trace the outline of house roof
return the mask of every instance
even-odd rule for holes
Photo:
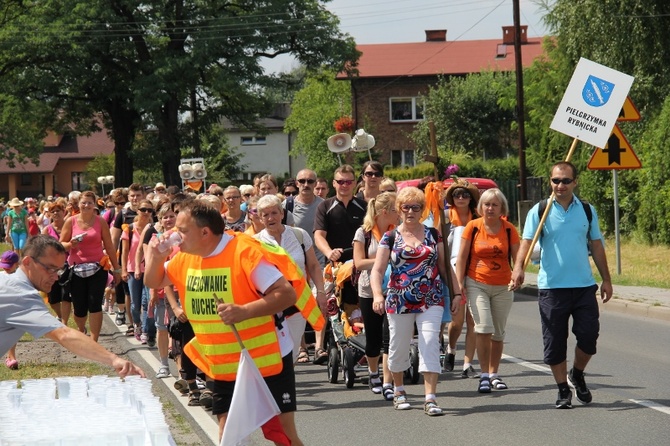
[[[490,70],[513,71],[515,67],[514,45],[498,46],[503,44],[501,39],[491,39],[489,40],[452,41],[432,41],[412,43],[374,44],[357,45],[357,49],[362,53],[357,67],[359,78],[376,78],[406,76],[460,75]],[[543,52],[542,37],[529,38],[522,46],[522,59],[524,66],[528,66]],[[340,73],[337,79],[347,79],[346,73]],[[496,57],[499,49],[506,57]]]
[[[256,122],[257,125],[262,128],[274,130],[283,130],[285,122],[283,119],[273,118],[259,118]],[[224,118],[220,121],[225,129],[230,132],[242,132],[253,133],[253,131],[248,129],[243,128],[239,125],[233,122],[226,118]]]
[[[86,136],[80,136],[66,135],[61,138],[58,138],[59,142],[57,146],[49,145],[45,145],[44,151],[39,157],[39,166],[30,161],[24,164],[16,162],[14,167],[10,167],[6,159],[0,159],[0,174],[11,173],[52,173],[57,163],[62,159],[92,159],[99,154],[106,155],[112,154],[114,150],[114,143],[108,136],[105,130]],[[54,141],[54,139],[47,137],[44,141]]]

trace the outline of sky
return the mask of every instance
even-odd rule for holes
[[[334,0],[326,4],[326,8],[340,17],[340,29],[354,37],[357,44],[420,42],[425,40],[425,30],[434,29],[447,29],[447,40],[474,40],[502,38],[502,26],[513,26],[513,0]],[[521,25],[528,25],[528,37],[544,36],[548,32],[542,21],[543,12],[533,0],[520,0],[520,11]],[[290,58],[270,62],[266,67],[274,71],[289,71],[295,63]]]

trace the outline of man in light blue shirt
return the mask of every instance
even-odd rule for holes
[[[542,250],[538,280],[538,294],[544,344],[544,362],[549,365],[559,390],[555,408],[571,409],[572,387],[578,400],[583,404],[592,402],[592,395],[584,381],[584,371],[592,355],[596,354],[596,344],[599,332],[599,310],[596,298],[597,286],[591,270],[587,241],[591,240],[592,257],[603,280],[601,288],[601,298],[604,304],[610,299],[613,291],[602,237],[595,209],[589,204],[592,216],[590,224],[582,202],[573,194],[577,183],[577,168],[570,162],[560,162],[551,167],[551,185],[555,198],[543,228],[540,243]],[[524,281],[523,264],[540,221],[537,204],[528,212],[512,278],[514,289],[518,288]],[[567,371],[567,343],[570,316],[573,320],[573,329],[577,342],[572,370]]]

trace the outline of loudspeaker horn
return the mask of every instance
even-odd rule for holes
[[[179,165],[178,169],[180,176],[183,180],[188,180],[193,178],[193,168],[191,164],[184,163],[184,164]]]
[[[193,166],[193,170],[194,178],[198,179],[199,180],[203,179],[207,177],[207,173],[206,171],[203,163],[194,163]]]
[[[328,138],[327,143],[328,149],[332,152],[337,154],[346,152],[350,150],[352,142],[352,139],[350,135],[345,133],[339,133]]]
[[[352,150],[356,152],[369,151],[375,144],[375,140],[373,136],[366,133],[364,129],[358,129],[352,141]]]

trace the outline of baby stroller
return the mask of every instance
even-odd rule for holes
[[[327,264],[324,274],[326,293],[328,297],[328,324],[330,328],[328,332],[328,353],[327,372],[329,382],[334,384],[338,382],[340,368],[342,371],[345,384],[347,388],[352,388],[356,378],[356,368],[362,368],[361,362],[365,360],[365,335],[363,331],[356,330],[350,323],[348,314],[357,309],[357,305],[345,303],[342,297],[342,291],[346,283],[350,281],[352,271],[353,261],[342,263]]]

